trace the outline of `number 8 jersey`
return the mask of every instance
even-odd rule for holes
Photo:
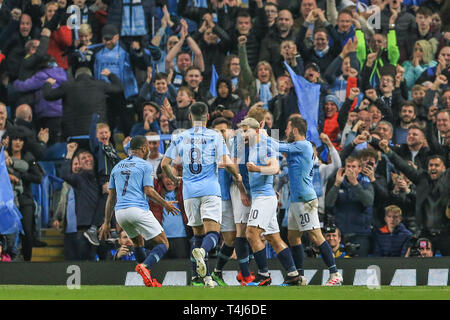
[[[194,127],[179,134],[171,143],[165,154],[165,156],[173,160],[178,156],[181,158],[183,167],[183,198],[185,199],[207,196],[221,196],[221,192],[218,177],[218,164],[224,155],[228,155],[229,153],[222,135],[215,131],[202,127]]]
[[[145,186],[154,187],[152,174],[153,170],[153,166],[147,161],[135,156],[131,156],[121,161],[115,166],[111,172],[109,184],[109,189],[116,189],[117,201],[115,206],[115,210],[124,209],[132,207],[136,207],[148,211],[149,209],[147,198],[143,190]]]

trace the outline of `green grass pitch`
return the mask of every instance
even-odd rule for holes
[[[450,300],[450,287],[431,287],[427,286],[409,287],[397,287],[383,286],[379,289],[369,289],[365,287],[346,286],[336,287],[309,286],[303,287],[261,287],[257,288],[227,287],[206,288],[202,287],[166,287],[158,288],[111,286],[83,286],[79,289],[70,290],[65,286],[37,286],[15,285],[0,285],[0,300],[39,300],[88,300],[92,299],[101,300],[219,300],[342,300]]]

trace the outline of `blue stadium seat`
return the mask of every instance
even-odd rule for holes
[[[45,150],[44,161],[61,160],[65,158],[67,150],[67,143],[56,143],[49,147]]]

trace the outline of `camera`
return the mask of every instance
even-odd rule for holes
[[[224,106],[220,104],[220,105],[217,106],[217,111],[223,112],[225,110],[225,106]]]
[[[421,250],[427,249],[429,247],[430,241],[429,239],[425,238],[420,238],[418,239],[414,238],[412,239],[417,241],[414,242],[414,245],[411,247],[409,256],[412,257],[421,257]]]

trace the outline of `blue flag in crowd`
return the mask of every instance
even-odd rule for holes
[[[20,231],[23,235],[23,230],[21,222],[22,216],[20,212],[14,203],[14,196],[9,177],[7,169],[6,164],[4,153],[4,147],[2,147],[0,153],[0,181],[3,181],[0,184],[0,234],[11,234],[16,233]]]
[[[213,97],[217,97],[217,85],[218,75],[216,71],[215,65],[213,63],[212,68],[211,77],[210,88],[209,90],[210,92]]]
[[[311,83],[301,76],[296,74],[286,62],[284,63],[290,75],[297,96],[298,108],[301,115],[307,122],[307,130],[306,139],[315,143],[317,147],[322,145],[317,128],[318,124],[320,89],[320,84]]]

